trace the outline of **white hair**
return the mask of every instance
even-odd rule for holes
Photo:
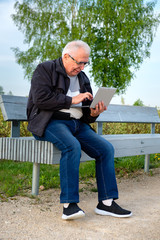
[[[62,52],[62,59],[63,57],[66,53],[71,54],[77,50],[81,48],[83,48],[89,56],[91,50],[88,44],[81,40],[74,40],[76,41],[72,41],[67,44],[64,48]]]

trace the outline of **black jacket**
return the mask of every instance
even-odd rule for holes
[[[66,95],[69,87],[70,81],[67,75],[64,67],[62,62],[62,58],[58,59],[44,62],[38,65],[33,74],[31,82],[31,87],[29,95],[27,107],[28,129],[29,131],[38,136],[43,136],[46,127],[51,118],[60,119],[70,119],[70,114],[61,112],[58,110],[63,109],[69,109],[71,105],[72,98]],[[89,80],[83,71],[78,74],[80,89],[80,93],[88,92],[92,93],[92,91]],[[82,108],[83,112],[83,116],[80,120],[87,123],[91,123],[95,121],[96,118],[90,116],[90,108]],[[86,101],[81,104],[87,105],[91,103],[90,101]]]

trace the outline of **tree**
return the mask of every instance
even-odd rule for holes
[[[13,96],[13,95],[12,91],[10,91],[6,94]]]
[[[63,48],[67,42],[76,39],[81,39],[89,43],[91,47],[91,74],[96,84],[99,86],[117,87],[119,93],[123,93],[126,88],[129,84],[134,75],[134,69],[138,69],[145,58],[150,56],[149,50],[158,25],[160,21],[160,15],[155,16],[154,11],[155,1],[150,2],[145,5],[143,0],[80,0],[40,0],[25,0],[21,1],[16,1],[15,6],[16,14],[12,15],[13,20],[19,29],[25,36],[25,41],[29,46],[28,51],[22,51],[18,48],[13,48],[17,61],[25,70],[25,77],[30,78],[34,68],[40,62],[50,59],[54,59],[60,56]]]
[[[134,102],[133,106],[144,106],[143,101],[139,99],[138,99]]]
[[[25,43],[29,46],[27,51],[22,51],[18,48],[12,48],[15,53],[16,58],[17,62],[21,65],[25,71],[25,77],[30,78],[33,71],[36,65],[40,62],[50,59],[54,59],[61,56],[62,50],[68,41],[75,39],[81,39],[86,37],[87,31],[86,27],[90,27],[84,21],[89,17],[85,14],[90,7],[87,3],[87,0],[77,1],[79,0],[40,0],[23,0],[23,2],[17,1],[14,6],[17,13],[12,15],[13,20],[20,31],[24,32],[25,39]]]
[[[121,104],[124,105],[125,105],[125,101],[124,97],[121,96]]]
[[[144,58],[149,57],[150,53],[149,52],[157,26],[160,20],[160,14],[158,17],[154,16],[154,12],[155,0],[145,5],[143,0],[97,0],[96,11],[98,12],[93,16],[95,20],[95,26],[92,30],[94,37],[91,42],[92,44],[92,73],[97,84],[97,85],[108,86],[113,86],[118,88],[119,92],[123,92],[129,84],[134,75],[133,69],[138,69],[143,61]]]
[[[3,95],[4,93],[3,87],[1,85],[0,87],[0,95]]]

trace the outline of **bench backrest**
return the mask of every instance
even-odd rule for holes
[[[97,122],[115,122],[136,123],[160,123],[160,120],[157,109],[153,107],[145,107],[137,106],[119,105],[109,105],[107,111],[105,111],[98,117]]]
[[[110,104],[108,107],[107,111],[105,111],[98,117],[96,121],[98,125],[97,128],[98,134],[102,134],[102,130],[103,128],[102,126],[103,122],[108,122],[141,123],[150,123],[151,125],[151,133],[155,133],[155,125],[156,123],[160,123],[160,120],[157,109],[153,107],[152,107],[131,106]],[[11,137],[19,137],[20,135],[20,121],[27,121],[26,110],[27,101],[27,97],[18,96],[4,95],[0,95],[0,106],[2,111],[3,117],[5,121],[12,121],[11,128]]]
[[[0,106],[2,111],[3,117],[5,121],[26,121],[27,119],[26,113],[27,97],[18,96],[6,95],[0,95]]]
[[[103,112],[97,119],[97,122],[128,122],[135,123],[133,122],[140,123],[160,123],[160,120],[157,109],[153,107],[148,107],[132,106],[122,105],[110,104],[108,107],[107,111]],[[27,97],[16,96],[6,95],[0,95],[0,106],[2,110],[3,117],[5,121],[26,121],[27,119],[26,113]]]

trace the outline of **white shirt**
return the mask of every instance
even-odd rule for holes
[[[78,76],[72,76],[74,77],[68,76],[70,79],[70,85],[68,91],[66,95],[72,97],[76,96],[80,93],[80,89]],[[83,115],[81,107],[82,105],[82,103],[79,103],[78,105],[77,103],[75,109],[73,104],[70,109],[62,109],[59,111],[63,112],[70,113],[70,117],[72,117],[76,119],[80,119]],[[77,107],[78,106],[80,107]]]

